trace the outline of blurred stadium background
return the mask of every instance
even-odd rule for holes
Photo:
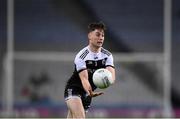
[[[87,45],[87,26],[90,22],[99,21],[103,21],[106,25],[108,29],[106,33],[104,47],[113,52],[115,62],[117,82],[113,86],[105,90],[105,95],[92,99],[94,100],[87,116],[90,117],[104,117],[108,118],[123,117],[180,117],[180,89],[179,85],[180,69],[179,55],[180,23],[180,0],[1,0],[0,3],[0,117],[58,117],[62,118],[66,117],[67,109],[64,102],[63,93],[65,84],[73,70],[73,62],[75,54],[82,48]]]

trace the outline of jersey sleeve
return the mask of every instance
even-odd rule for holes
[[[86,69],[86,65],[85,61],[78,56],[77,55],[74,61],[76,70],[78,71],[76,72],[80,72],[85,69]]]
[[[112,54],[109,56],[108,56],[107,60],[105,65],[107,66],[105,67],[109,66],[114,67],[114,60]]]

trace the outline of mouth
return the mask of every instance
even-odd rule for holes
[[[99,42],[101,41],[97,42],[97,44],[103,44],[103,42]]]

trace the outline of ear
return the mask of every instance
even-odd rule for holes
[[[88,39],[91,39],[91,32],[89,32],[88,35]]]

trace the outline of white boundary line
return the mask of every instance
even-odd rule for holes
[[[163,35],[164,39],[164,68],[163,73],[164,71],[163,77],[164,75],[164,89],[163,87],[164,91],[164,116],[167,117],[172,117],[171,103],[170,99],[171,95],[171,40],[172,36],[171,38],[172,33],[171,35],[172,30],[171,29],[172,25],[171,21],[172,17],[172,0],[164,0],[164,19],[163,17],[164,23]]]
[[[74,52],[15,52],[14,57],[15,60],[25,60],[30,61],[28,60],[35,61],[67,61],[73,61],[75,57],[76,53]],[[127,53],[113,53],[115,63],[116,62],[146,62],[159,61],[163,61],[163,54],[161,53]]]
[[[3,94],[5,99],[4,100],[4,105],[3,105],[6,111],[6,116],[10,116],[12,114],[13,110],[13,101],[14,97],[13,92],[14,87],[13,86],[13,79],[14,75],[13,77],[14,63],[13,65],[14,59],[14,53],[13,55],[14,51],[14,0],[7,0],[7,55],[5,63],[6,64],[5,67],[4,66],[6,72],[5,73],[4,86],[5,84],[4,88],[5,87]]]

